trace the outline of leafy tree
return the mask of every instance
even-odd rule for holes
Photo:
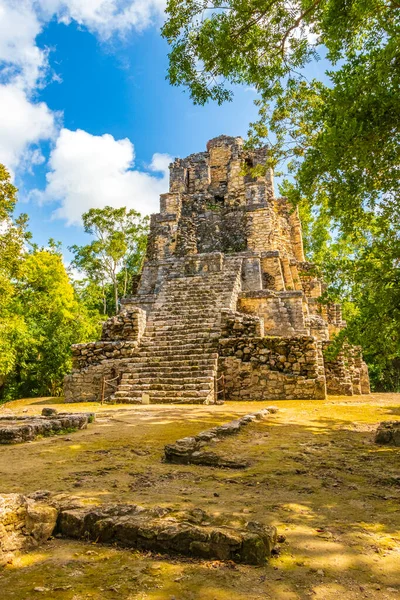
[[[90,311],[78,297],[63,265],[59,245],[51,239],[47,249],[41,249],[31,242],[31,236],[27,229],[28,222],[26,214],[13,218],[17,190],[10,182],[10,176],[0,164],[0,375],[0,398],[9,399],[22,396],[53,395],[61,394],[63,377],[71,368],[71,344],[96,338],[99,332],[100,319],[97,311]]]
[[[88,281],[101,288],[103,312],[107,313],[107,296],[108,284],[111,283],[115,313],[119,312],[119,297],[126,294],[129,278],[135,273],[140,271],[147,243],[148,217],[142,219],[139,213],[132,209],[128,211],[125,207],[121,208],[113,208],[108,206],[103,209],[91,209],[82,216],[85,231],[96,238],[89,244],[84,246],[73,245],[70,249],[75,255],[72,265],[85,274]]]
[[[16,291],[13,306],[14,314],[19,315],[24,323],[24,335],[20,337],[16,346],[16,360],[13,371],[7,379],[6,395],[11,396],[59,395],[62,391],[63,376],[71,369],[71,344],[96,338],[99,332],[100,319],[98,315],[90,314],[77,297],[64,266],[61,255],[53,249],[47,250],[41,249],[27,254],[24,258],[18,280],[15,285]]]
[[[17,190],[11,183],[10,175],[4,166],[0,164],[0,389],[4,384],[7,374],[11,372],[15,365],[16,355],[15,347],[18,339],[25,334],[25,324],[22,318],[13,312],[13,303],[15,299],[15,289],[14,282],[19,273],[23,257],[24,244],[29,237],[26,228],[27,219],[26,215],[22,215],[14,222],[12,218],[13,210],[17,200],[16,196]]]

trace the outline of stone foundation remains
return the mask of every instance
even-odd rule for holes
[[[29,550],[47,539],[52,535],[118,545],[142,550],[176,554],[207,559],[230,560],[240,563],[262,565],[270,557],[277,540],[276,528],[257,522],[236,521],[235,526],[221,525],[221,514],[217,525],[212,516],[200,509],[188,511],[174,511],[170,508],[156,507],[148,509],[135,505],[117,505],[85,506],[81,500],[63,496],[53,496],[48,492],[37,492],[30,497],[14,494],[0,496],[0,565],[10,562],[17,553]]]
[[[80,429],[85,429],[88,423],[94,421],[95,417],[94,413],[58,413],[53,409],[48,409],[44,408],[42,412],[42,416],[19,416],[11,414],[0,416],[0,444],[9,444],[20,443],[34,440],[37,436],[50,436],[67,431],[69,432]]]
[[[334,360],[324,361],[324,350],[333,336],[344,327],[340,304],[324,305],[319,301],[325,286],[315,273],[315,267],[305,260],[299,215],[284,198],[275,198],[272,171],[264,168],[266,175],[253,176],[252,168],[266,165],[267,149],[245,150],[242,138],[221,136],[208,142],[206,151],[176,160],[170,166],[170,191],[160,196],[160,214],[152,215],[146,260],[139,280],[135,278],[134,295],[124,298],[122,312],[104,324],[101,341],[73,346],[73,371],[65,379],[65,394],[67,402],[100,400],[102,396],[113,401],[133,403],[150,402],[214,403],[225,395],[227,399],[324,399],[327,393],[350,395],[369,392],[368,372],[359,350],[350,348]],[[103,379],[115,382],[103,390]]]
[[[37,546],[45,541],[50,537],[54,530],[57,522],[58,510],[44,502],[38,502],[32,499],[19,494],[8,494],[6,495],[0,495],[0,566],[1,566],[11,561],[16,553],[27,551]]]

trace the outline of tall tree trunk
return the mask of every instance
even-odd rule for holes
[[[119,310],[118,299],[118,282],[115,278],[114,281],[114,290],[115,308],[115,314],[118,314]]]
[[[127,278],[128,274],[127,272],[127,268],[125,265],[124,282],[124,296],[126,295],[127,287]]]
[[[105,291],[104,280],[101,285],[102,289],[103,310],[103,313],[106,314],[107,314],[107,303]]]

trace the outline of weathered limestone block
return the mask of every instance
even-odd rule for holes
[[[95,417],[94,413],[58,413],[52,409],[43,409],[46,414],[50,412],[49,416],[36,416],[38,417],[9,415],[0,417],[0,444],[9,444],[20,443],[34,440],[38,436],[51,436],[64,431],[71,431],[86,428],[88,423],[94,421]]]
[[[58,532],[66,537],[96,541],[102,543],[110,543],[141,550],[181,554],[181,555],[209,559],[230,560],[240,563],[259,565],[265,564],[276,542],[277,533],[275,528],[255,522],[244,523],[241,527],[217,526],[212,523],[212,518],[202,511],[196,510],[174,514],[171,510],[157,507],[147,510],[142,507],[133,505],[112,505],[108,506],[62,510],[58,520]]]
[[[129,309],[122,310],[118,315],[112,317],[104,322],[102,332],[102,341],[117,341],[121,340],[126,341],[134,341],[139,342],[144,332],[146,324],[146,313],[140,307],[129,307]]]
[[[221,337],[224,338],[235,337],[233,338],[242,337],[262,337],[264,334],[264,322],[262,317],[242,313],[233,311],[224,308],[221,312]]]
[[[5,495],[0,495],[0,565],[3,565],[12,560],[16,553],[28,550],[47,540],[52,534],[56,524],[58,512],[57,509],[42,502],[37,502],[20,494],[7,494]]]
[[[400,421],[385,421],[380,423],[376,432],[375,439],[376,444],[400,446]]]

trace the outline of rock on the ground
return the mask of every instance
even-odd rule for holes
[[[6,495],[0,495],[0,565],[3,565],[11,561],[16,553],[22,551],[26,551],[38,545],[48,539],[51,535],[56,525],[58,510],[54,507],[40,501],[36,501],[32,498],[28,498],[20,494],[8,494]]]
[[[58,411],[56,409],[48,407],[44,407],[41,412],[42,416],[46,416],[47,417],[56,415]]]
[[[380,423],[376,432],[375,438],[375,442],[378,444],[400,446],[400,421],[385,421]]]

